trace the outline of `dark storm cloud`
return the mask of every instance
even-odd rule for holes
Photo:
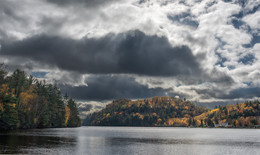
[[[60,6],[68,6],[79,5],[83,5],[88,8],[94,8],[108,4],[113,2],[117,2],[121,0],[45,0],[48,2],[56,4]]]
[[[6,23],[10,22],[17,24],[22,27],[27,27],[29,25],[29,21],[23,18],[20,12],[18,12],[20,6],[14,1],[5,1],[1,0],[0,3],[0,18],[1,24],[5,25]],[[14,25],[10,25],[11,27]]]
[[[251,87],[247,88],[240,88],[233,90],[228,94],[227,95],[223,95],[223,98],[228,99],[243,98],[247,99],[251,99],[255,97],[260,97],[260,87]]]
[[[247,99],[251,99],[255,97],[260,97],[260,87],[249,87],[247,88],[239,88],[229,91],[231,92],[226,93],[225,90],[214,88],[216,89],[202,89],[198,90],[193,88],[191,89],[194,90],[199,94],[203,94],[202,99],[208,99],[212,98],[221,99],[238,99],[242,98],[246,100]]]
[[[215,83],[222,87],[222,88],[225,87],[223,88],[229,87],[233,84],[235,83],[233,78],[226,74],[226,73],[219,71],[215,69],[214,68],[211,72],[211,77],[209,77],[209,82]]]
[[[13,19],[14,20],[24,23],[26,21],[22,21],[24,20],[19,16],[19,14],[16,10],[16,8],[19,6],[15,5],[14,4],[16,3],[5,1],[0,1],[0,9],[1,15],[0,17],[4,17],[8,16],[8,17]]]
[[[0,19],[1,23],[0,30],[0,45],[3,40],[8,41],[6,40],[10,41],[15,39],[14,37],[9,35],[8,32],[9,29],[6,29],[6,27],[10,28],[15,27],[16,23],[19,27],[27,27],[28,25],[28,21],[21,17],[21,15],[17,11],[19,6],[14,2],[10,1],[0,1]]]
[[[29,58],[36,61],[49,64],[51,66],[57,66],[62,69],[76,71],[83,73],[105,74],[108,73],[125,73],[156,76],[172,76],[181,75],[194,76],[202,74],[202,71],[196,57],[192,53],[190,49],[186,46],[172,47],[168,41],[168,39],[164,37],[159,37],[155,35],[151,36],[146,35],[142,32],[138,31],[132,31],[118,34],[109,34],[103,37],[95,39],[91,38],[85,38],[80,40],[76,40],[65,38],[42,35],[32,37],[21,41],[10,43],[3,43],[1,53],[6,56]]]
[[[159,88],[150,88],[146,85],[142,85],[135,81],[135,79],[131,77],[120,76],[104,75],[92,75],[86,79],[86,84],[87,82],[88,86],[79,86],[75,87],[68,85],[60,85],[61,90],[63,93],[67,93],[70,96],[77,99],[86,100],[110,100],[120,98],[146,98],[154,96],[165,96],[167,91],[169,91],[170,90]],[[167,94],[170,95],[174,95],[172,94]]]

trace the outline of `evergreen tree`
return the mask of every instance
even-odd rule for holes
[[[3,101],[3,107],[4,111],[3,111],[1,119],[2,119],[2,123],[3,121],[8,127],[12,129],[17,127],[18,123],[18,117],[17,108],[15,102],[15,98],[11,95],[13,94],[9,94],[5,96],[4,97],[2,101]]]
[[[78,112],[76,104],[74,100],[70,99],[68,101],[68,107],[70,110],[70,114],[68,122],[68,127],[75,127],[80,126],[81,122],[81,120],[79,116],[79,112]]]
[[[196,127],[194,126],[196,126],[196,121],[195,123],[194,117],[192,121],[192,126]]]
[[[204,127],[203,120],[201,120],[201,122],[200,127]]]
[[[211,119],[208,118],[206,122],[209,128],[210,127],[214,127],[214,124]]]
[[[5,65],[4,67],[4,64],[0,64],[0,85],[4,83],[4,80],[7,73],[4,69]]]
[[[75,127],[80,126],[81,122],[75,101],[70,99],[69,103],[63,99],[60,91],[58,87],[50,84],[46,84],[46,82],[35,79],[31,76],[28,76],[24,71],[17,70],[11,75],[6,77],[6,73],[1,70],[1,64],[0,67],[0,79],[2,79],[0,82],[0,129],[25,128],[31,128],[60,127],[64,127],[68,124],[65,123],[67,114],[66,107],[67,102],[70,109],[70,117],[68,126]]]

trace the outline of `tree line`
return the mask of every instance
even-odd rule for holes
[[[170,97],[154,97],[150,99],[144,99],[133,101],[125,99],[121,99],[114,101],[106,106],[107,107],[102,110],[88,115],[84,121],[82,125],[109,126],[163,126],[186,127],[256,127],[260,125],[260,105],[259,101],[254,101],[233,105],[219,106],[212,110],[202,107],[196,106],[192,103],[188,101],[174,98]]]
[[[0,66],[0,130],[5,130],[21,128],[36,128],[59,127],[75,127],[81,125],[81,121],[77,107],[75,101],[67,96],[63,97],[59,88],[56,86],[37,79],[32,76],[27,74],[23,71],[19,70],[14,71],[11,75],[7,76],[7,74],[2,63]]]

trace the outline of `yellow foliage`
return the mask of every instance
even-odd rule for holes
[[[10,88],[9,87],[7,84],[3,84],[1,85],[0,94],[4,94],[8,92]]]
[[[30,86],[29,89],[20,93],[19,98],[21,99],[21,103],[26,106],[27,106],[28,110],[30,109],[28,106],[33,103],[36,98],[37,98],[37,94],[34,93],[34,87],[32,86]]]
[[[37,118],[34,118],[33,120],[34,124],[37,124]]]
[[[4,110],[3,103],[0,103],[0,109],[3,113]]]
[[[14,107],[15,109],[16,105],[15,103],[14,103],[8,103],[8,105]]]
[[[217,108],[212,110],[211,109],[211,113],[218,112],[220,110]]]
[[[65,126],[67,126],[70,115],[70,108],[66,106],[65,109]]]
[[[239,124],[238,119],[237,121],[236,119],[235,124],[238,128]]]
[[[172,118],[168,119],[167,123],[170,125],[183,126],[188,126],[188,119],[186,118]]]
[[[206,113],[203,113],[200,115],[194,117],[194,119],[199,120],[205,119],[208,114],[208,112],[204,112]]]
[[[218,108],[211,110],[212,111],[202,113],[202,114],[195,117],[193,118],[196,120],[201,120],[205,119],[208,114],[211,114],[215,112],[218,112],[220,110]]]

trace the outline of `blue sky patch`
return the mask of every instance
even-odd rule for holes
[[[252,54],[247,54],[247,55],[240,59],[239,60],[238,62],[242,63],[246,65],[251,64],[254,62],[255,58],[256,57]]]
[[[50,72],[31,72],[31,75],[36,78],[45,78],[46,74]]]

